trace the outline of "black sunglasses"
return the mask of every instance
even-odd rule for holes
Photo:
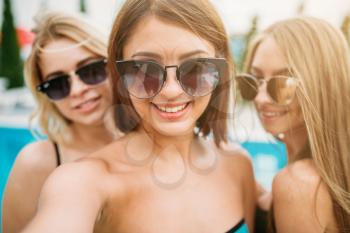
[[[184,92],[191,96],[195,97],[204,96],[210,93],[215,89],[219,82],[221,77],[225,74],[226,64],[226,60],[223,58],[197,58],[195,59],[191,59],[184,62],[178,66],[176,65],[163,66],[153,61],[129,60],[116,62],[116,67],[120,77],[129,93],[134,96],[141,99],[147,99],[156,96],[161,90],[167,78],[167,68],[176,68],[176,74],[177,80]]]
[[[286,76],[280,75],[272,77],[268,80],[261,78],[257,79],[254,75],[248,74],[240,74],[236,76],[237,86],[243,99],[250,101],[254,100],[259,92],[259,88],[262,84],[266,82],[266,90],[271,99],[277,104],[282,105],[287,105],[291,103],[295,95],[296,90],[298,82],[296,78],[290,76]]]
[[[46,94],[50,99],[55,100],[59,100],[64,98],[68,96],[70,92],[71,84],[70,78],[70,74],[64,74],[58,75],[53,77],[48,80],[43,82],[37,86],[37,90]],[[79,76],[81,81],[88,85],[96,85],[106,80],[107,76],[106,65],[106,59],[100,59],[80,67],[74,73]]]

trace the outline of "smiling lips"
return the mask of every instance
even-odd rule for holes
[[[286,113],[285,111],[281,112],[274,112],[262,111],[261,110],[260,115],[263,115],[265,117],[275,117],[284,115]]]
[[[175,120],[181,117],[187,112],[189,108],[190,102],[186,102],[188,103],[174,104],[161,105],[159,104],[151,104],[156,108],[154,108],[160,117],[169,120]]]
[[[101,97],[100,96],[93,98],[91,98],[79,104],[72,108],[78,111],[79,113],[83,113],[84,114],[89,113],[95,110],[98,106],[100,102]]]
[[[259,115],[261,120],[265,122],[268,122],[273,121],[277,119],[282,116],[286,115],[287,113],[287,111],[273,111],[259,110]]]

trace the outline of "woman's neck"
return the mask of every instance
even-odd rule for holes
[[[192,144],[195,138],[195,136],[192,132],[188,134],[179,136],[172,136],[162,135],[156,132],[149,132],[143,129],[138,131],[138,134],[143,135],[147,141],[152,144],[151,145],[156,156],[166,156],[170,158],[168,154],[172,155],[173,154],[177,156],[180,155],[186,161],[190,153]]]
[[[129,163],[130,162],[139,165],[143,165],[150,172],[153,182],[159,187],[167,189],[172,189],[177,187],[184,182],[188,171],[188,166],[191,166],[190,161],[196,166],[197,158],[194,154],[198,154],[199,142],[193,132],[181,136],[171,136],[161,135],[156,132],[147,132],[144,128],[128,134],[126,138],[127,142],[125,146],[126,151],[125,155]],[[208,170],[207,167],[211,167],[210,165],[202,169],[203,160],[202,158],[198,167],[202,170]]]
[[[283,134],[283,138],[281,140],[285,143],[287,151],[288,159],[288,163],[290,163],[302,158],[309,157],[310,157],[310,151],[308,150],[309,146],[308,139],[307,131],[305,126],[303,126],[296,129],[290,130],[287,132]]]
[[[102,124],[93,126],[89,125],[90,126],[78,124],[71,124],[71,129],[73,137],[73,141],[72,146],[80,147],[84,148],[88,150],[94,151],[103,146],[109,143],[113,140],[113,132],[108,131],[104,125]]]

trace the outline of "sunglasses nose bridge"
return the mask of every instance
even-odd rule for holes
[[[261,79],[257,80],[258,85],[257,92],[257,93],[255,97],[255,101],[260,102],[270,102],[272,101],[270,95],[268,93],[267,89],[268,84],[268,80],[264,79]]]
[[[257,81],[258,87],[257,91],[258,91],[257,95],[259,95],[259,93],[261,93],[265,94],[269,96],[268,90],[269,80],[266,80],[265,78],[263,79],[258,79]]]
[[[165,79],[168,75],[167,72],[168,74],[168,69],[171,68],[175,68],[176,79],[178,74],[178,68],[180,68],[176,65],[168,65],[170,66],[165,66],[164,69],[164,73]]]
[[[182,86],[180,85],[179,76],[179,67],[176,65],[168,65],[170,66],[165,66],[164,69],[164,74],[163,72],[164,78],[164,86],[167,82],[168,78],[169,77],[175,77],[176,82],[177,80],[178,85]],[[171,75],[169,76],[168,70],[168,68],[173,68],[172,70],[175,70],[172,72],[171,70],[170,72]],[[174,72],[176,73],[173,73]],[[175,75],[172,75],[173,74]]]
[[[176,65],[172,65],[170,66],[165,66],[164,69],[164,81],[163,86],[160,93],[167,96],[169,98],[175,97],[184,92],[181,85],[180,84],[178,74],[178,66]],[[168,68],[172,68],[174,69],[170,69],[170,73]]]
[[[85,91],[85,90],[89,89],[89,85],[83,82],[80,77],[79,74],[74,71],[73,71],[69,73],[68,73],[70,81],[70,95],[74,95],[75,96],[79,95]]]
[[[265,88],[265,90],[268,83],[269,82],[265,79],[257,79],[258,89],[263,88]]]

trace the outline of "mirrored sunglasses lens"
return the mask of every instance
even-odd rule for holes
[[[249,101],[254,100],[257,95],[258,91],[258,84],[256,80],[252,77],[245,75],[238,75],[236,78],[237,86],[243,99]]]
[[[182,87],[186,93],[192,96],[203,96],[208,94],[212,92],[215,88],[219,82],[220,76],[220,72],[218,67],[213,63],[209,61],[189,61],[180,66],[179,71],[180,78],[179,80]]]
[[[123,61],[125,62],[118,62],[117,67],[119,74],[120,74],[129,93],[138,98],[150,98],[156,95],[160,90],[163,84],[163,71],[161,67],[155,63],[149,62]]]
[[[46,93],[49,98],[53,100],[59,100],[64,98],[68,96],[70,91],[70,87],[69,78],[68,76],[62,76],[55,78],[44,83],[43,85],[44,87],[43,92]]]
[[[276,78],[272,78],[268,81],[267,90],[267,91],[273,100],[278,104],[285,105],[291,103],[295,95],[295,93],[297,85],[296,81],[292,78],[278,77],[274,77]]]
[[[100,83],[106,80],[107,76],[106,68],[106,64],[105,61],[100,61],[92,63],[80,68],[76,73],[77,73],[82,81],[86,84],[91,85],[95,85]]]

